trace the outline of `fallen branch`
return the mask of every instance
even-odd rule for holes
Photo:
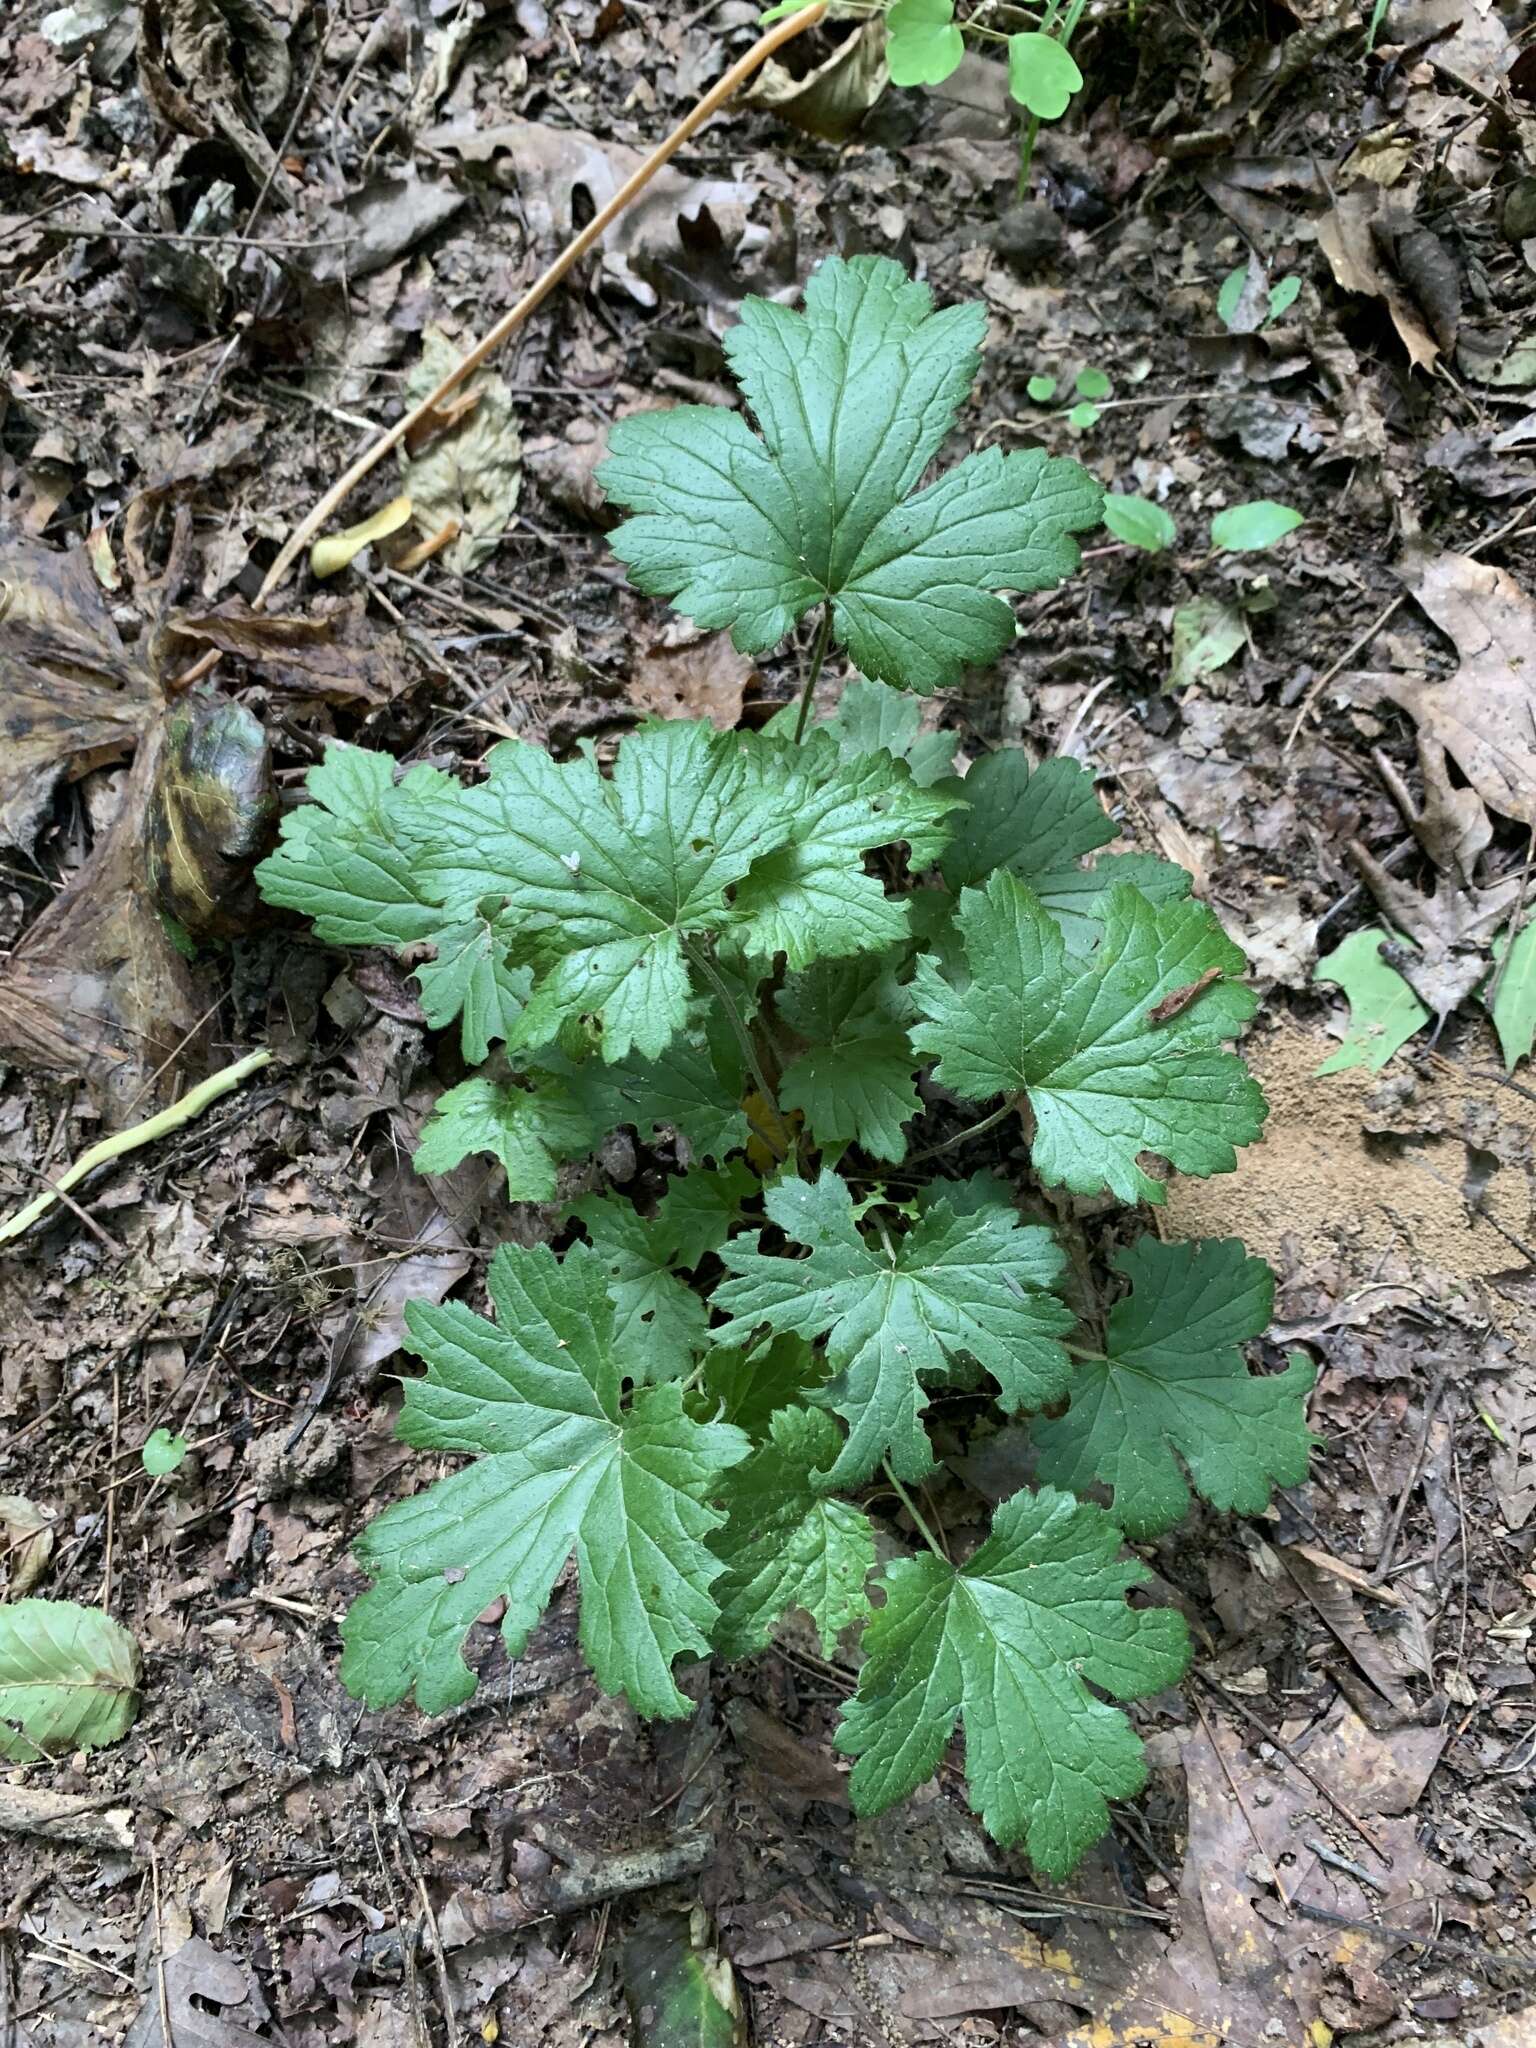
[[[174,1104],[145,1121],[99,1142],[88,1150],[39,1196],[0,1225],[0,1244],[19,1237],[71,1189],[101,1165],[151,1143],[197,1118],[205,1108],[271,1062],[271,1052],[264,1049],[249,1054],[205,1079]]]
[[[504,343],[647,186],[669,159],[724,105],[771,54],[824,18],[829,0],[814,0],[806,8],[773,26],[697,103],[681,123],[657,146],[585,228],[580,231],[523,296],[443,379],[413,408],[380,436],[325,494],[284,543],[252,603],[258,611],[287,574],[297,556],[380,461],[401,443]]]

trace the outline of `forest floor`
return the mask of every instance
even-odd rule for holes
[[[274,1063],[172,1135],[107,1167],[0,1257],[0,1588],[106,1604],[144,1646],[143,1708],[115,1749],[0,1779],[0,2048],[461,2043],[608,2048],[633,2038],[620,1967],[631,1932],[664,1909],[700,1907],[763,2044],[1132,2044],[1536,2043],[1536,1074],[1504,1061],[1486,1000],[1494,934],[1523,918],[1536,806],[1536,10],[1484,0],[1393,0],[1368,50],[1369,6],[1298,0],[1090,7],[1077,112],[1041,135],[1026,207],[1002,64],[977,56],[932,92],[888,86],[877,23],[817,29],[767,89],[712,123],[513,341],[441,487],[496,517],[491,547],[396,572],[378,550],[254,619],[247,604],[283,537],[437,359],[480,335],[758,29],[751,0],[659,13],[625,1],[15,0],[0,33],[0,1202],[9,1214],[86,1147],[257,1044]],[[454,766],[510,734],[565,752],[661,710],[755,725],[795,691],[799,651],[756,664],[626,589],[591,476],[609,422],[639,405],[725,396],[720,338],[748,291],[791,299],[823,256],[886,252],[992,316],[965,440],[1075,452],[1108,487],[1164,502],[1179,539],[1155,556],[1094,536],[1078,578],[1018,605],[1021,634],[992,679],[930,707],[972,752],[1001,738],[1085,762],[1127,841],[1181,862],[1251,959],[1262,1014],[1245,1047],[1273,1108],[1235,1175],[1169,1188],[1169,1234],[1239,1234],[1279,1270],[1278,1337],[1317,1361],[1315,1474],[1251,1523],[1198,1514],[1148,1552],[1200,1645],[1188,1684],[1137,1709],[1153,1777],[1070,1885],[1044,1886],[982,1835],[954,1771],[880,1821],[855,1821],[829,1733],[853,1674],[793,1628],[752,1664],[689,1674],[693,1721],[649,1727],[598,1694],[577,1650],[570,1585],[517,1661],[477,1629],[478,1697],[443,1720],[361,1709],[339,1688],[337,1618],[361,1581],[348,1552],[368,1516],[418,1483],[420,1459],[392,1439],[404,1301],[477,1291],[492,1247],[553,1237],[553,1214],[505,1204],[486,1160],[423,1180],[408,1155],[452,1064],[394,961],[332,952],[250,900],[264,744],[287,800],[330,735]],[[1344,995],[1315,969],[1352,935],[1393,927],[1434,1012],[1388,1063],[1320,1074],[1348,1025]],[[166,692],[211,647],[210,691],[259,720],[228,726],[221,817],[178,815]],[[1212,555],[1210,513],[1259,497],[1294,505],[1306,524],[1266,554]],[[212,833],[220,899],[188,959],[151,900],[206,903]],[[659,1161],[620,1137],[590,1174],[645,1194]],[[176,1473],[151,1480],[138,1450],[163,1425],[193,1444]],[[1006,1432],[969,1461],[983,1491],[1015,1485]],[[1109,378],[1095,424],[1067,420],[1081,370]],[[358,519],[398,488],[386,465],[343,516]],[[1218,313],[1222,281],[1252,257],[1243,299]]]

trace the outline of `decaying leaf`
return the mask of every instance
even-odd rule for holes
[[[1317,240],[1328,259],[1337,283],[1346,291],[1382,299],[1415,367],[1432,369],[1441,350],[1412,291],[1395,272],[1390,253],[1395,241],[1385,225],[1384,195],[1380,187],[1369,182],[1339,196],[1334,209],[1317,224]]]
[[[21,1598],[35,1586],[46,1569],[54,1544],[54,1519],[26,1498],[16,1495],[0,1496],[0,1593],[11,1599]]]
[[[140,16],[139,62],[146,94],[163,119],[183,133],[204,138],[223,136],[259,180],[269,179],[276,198],[286,199],[292,187],[262,126],[279,113],[288,95],[291,77],[287,38],[267,0],[145,0]]]
[[[264,828],[265,812],[251,809],[266,774],[265,742],[248,713],[222,707],[242,727],[241,770],[229,787],[216,791],[235,759],[227,744],[194,753],[202,807],[223,807],[225,843],[212,866],[213,842],[195,843],[184,792],[171,811],[162,807],[157,879],[177,871],[170,904],[157,900],[145,843],[148,824],[178,745],[170,726],[203,715],[182,705],[167,711],[157,675],[123,646],[85,553],[60,555],[11,543],[0,555],[0,571],[12,598],[0,616],[0,690],[9,727],[0,765],[0,811],[34,828],[55,776],[66,768],[77,774],[133,747],[135,760],[121,779],[117,808],[90,851],[0,964],[0,1054],[20,1065],[85,1081],[109,1127],[131,1124],[174,1096],[204,1062],[209,996],[176,943],[166,919],[201,902],[200,929],[217,928],[216,900],[243,856],[227,829],[234,814],[244,813],[249,834]],[[7,770],[15,757],[35,773],[45,793],[41,804]]]
[[[495,181],[518,190],[531,230],[550,251],[566,243],[580,224],[575,214],[579,193],[598,211],[643,162],[642,152],[568,128],[518,120],[486,126],[471,119],[443,124],[419,138],[422,147],[453,153],[467,163],[486,166]],[[735,248],[738,261],[767,236],[765,229],[749,229],[747,215],[759,192],[755,184],[717,179],[691,179],[670,167],[662,169],[605,234],[600,249],[605,272],[643,307],[658,303],[658,282],[674,280],[680,264],[680,225],[710,216]]]
[[[26,539],[0,537],[0,820],[0,845],[30,850],[61,775],[78,776],[133,749],[157,710],[157,693],[143,665],[122,645],[84,551],[63,553]]]
[[[442,553],[447,567],[465,574],[494,553],[515,512],[521,487],[521,441],[512,394],[502,377],[482,370],[464,388],[477,399],[452,428],[404,462],[402,479],[414,518],[423,535],[435,535],[450,525],[457,535]],[[424,335],[421,357],[407,380],[407,396],[413,403],[425,398],[458,363],[462,351],[438,328],[429,328]]]
[[[163,2007],[158,1984],[152,1986],[122,2048],[248,2048],[260,2048],[269,2038],[266,2022],[271,2018],[257,1979],[247,1966],[222,1953],[196,1935],[163,1958],[164,1996]]]
[[[211,648],[242,661],[268,691],[293,699],[333,703],[379,704],[394,696],[402,677],[400,642],[392,633],[373,630],[365,616],[342,608],[319,617],[254,612],[244,598],[230,597],[208,611],[175,613],[171,616],[165,652],[169,661],[190,663]]]
[[[1461,659],[1457,672],[1444,680],[1393,671],[1364,678],[1373,693],[1390,698],[1413,718],[1423,734],[1445,749],[1489,807],[1528,826],[1536,825],[1536,603],[1506,570],[1464,555],[1447,552],[1409,558],[1399,572],[1422,608],[1455,645]]]
[[[773,113],[794,127],[828,142],[845,142],[888,86],[885,22],[878,15],[853,30],[820,64],[799,76],[780,60],[770,59],[741,97],[743,102]]]
[[[1413,991],[1441,1023],[1484,978],[1492,938],[1512,912],[1521,886],[1518,873],[1486,889],[1474,889],[1441,876],[1432,895],[1424,895],[1382,866],[1360,842],[1350,842],[1350,853],[1383,913],[1411,944],[1393,949],[1392,962]]]
[[[708,1916],[697,1906],[692,1913],[650,1914],[638,1924],[623,1945],[621,1975],[635,2030],[635,2048],[741,2048],[746,2039],[745,2013],[730,1964],[709,1943]]]
[[[238,933],[248,920],[250,904],[242,904],[254,865],[264,851],[275,821],[276,806],[269,747],[263,727],[245,707],[224,698],[197,693],[171,709],[164,754],[149,807],[145,839],[149,878],[161,908],[194,938],[227,937]]]
[[[670,631],[637,650],[627,693],[638,709],[659,717],[706,717],[720,730],[732,730],[740,720],[744,690],[756,673],[756,661],[735,651],[728,631],[701,634],[688,628]]]
[[[328,578],[347,566],[366,546],[399,530],[412,517],[412,500],[407,496],[399,494],[369,517],[338,533],[323,536],[313,544],[310,560],[311,572],[318,579]]]

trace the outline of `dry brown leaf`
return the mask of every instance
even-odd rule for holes
[[[793,126],[830,143],[846,141],[887,88],[889,77],[885,54],[885,23],[877,16],[856,29],[815,68],[797,77],[782,61],[770,59],[741,98],[743,103],[774,113]]]
[[[1343,290],[1383,299],[1414,366],[1431,369],[1439,358],[1439,347],[1414,299],[1391,269],[1375,229],[1383,217],[1383,194],[1378,186],[1367,184],[1340,195],[1334,208],[1317,223],[1317,240],[1328,259],[1336,281]]]
[[[1372,677],[1375,688],[1409,713],[1424,735],[1445,749],[1486,804],[1503,815],[1536,827],[1536,604],[1507,571],[1461,554],[1409,557],[1398,572],[1427,615],[1454,642],[1461,660],[1456,674],[1444,679],[1392,672]]]
[[[158,699],[148,674],[123,646],[83,550],[64,554],[25,539],[0,544],[0,767],[0,844],[30,849],[61,775],[78,776],[133,749],[156,711]]]
[[[638,709],[663,718],[707,718],[718,730],[732,730],[740,720],[745,689],[756,673],[756,662],[735,650],[728,631],[700,635],[689,629],[672,644],[667,637],[638,649],[627,693]]]
[[[543,245],[553,248],[569,240],[577,225],[574,214],[579,192],[599,211],[643,162],[642,153],[572,129],[519,120],[488,126],[463,119],[436,127],[419,138],[422,147],[453,153],[468,163],[487,165],[495,181],[518,190],[532,231]],[[766,241],[766,230],[748,230],[747,215],[760,190],[755,184],[717,179],[692,179],[667,166],[611,227],[600,244],[604,269],[639,303],[650,308],[658,303],[657,279],[681,267],[680,223],[710,215],[743,256],[753,235]]]

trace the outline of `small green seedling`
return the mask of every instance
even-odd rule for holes
[[[509,1654],[519,1655],[572,1557],[582,1647],[598,1683],[649,1716],[691,1713],[676,1660],[753,1654],[804,1609],[829,1656],[846,1631],[865,1654],[836,1736],[856,1811],[877,1814],[930,1778],[961,1724],[971,1798],[991,1832],[1060,1878],[1146,1779],[1141,1740],[1119,1704],[1176,1683],[1190,1656],[1182,1615],[1126,1598],[1152,1575],[1123,1545],[1170,1529],[1193,1504],[1253,1514],[1308,1471],[1307,1361],[1255,1374],[1244,1349],[1268,1328],[1274,1276],[1232,1239],[1185,1244],[1078,1220],[1067,1194],[1160,1204],[1165,1172],[1225,1173],[1261,1131],[1266,1103],[1232,1046],[1255,1008],[1242,954],[1170,862],[1101,850],[1117,834],[1084,767],[1004,747],[957,776],[952,736],[923,730],[920,698],[1006,650],[1016,629],[1004,592],[1045,589],[1073,572],[1102,494],[1071,460],[986,449],[918,488],[969,392],[987,319],[979,306],[942,309],[892,262],[863,256],[816,272],[801,311],[749,299],[725,349],[748,406],[639,413],[615,425],[599,482],[626,517],[611,539],[637,587],[764,656],[814,614],[802,698],[756,733],[669,720],[624,737],[607,773],[590,750],[562,762],[518,740],[495,747],[475,784],[352,747],[332,746],[259,877],[268,901],[306,913],[323,941],[411,952],[428,1022],[456,1028],[467,1077],[441,1097],[416,1162],[442,1172],[474,1150],[502,1160],[512,1200],[551,1203],[551,1243],[502,1245],[487,1272],[489,1318],[458,1301],[409,1304],[406,1341],[426,1373],[406,1382],[400,1436],[453,1469],[372,1520],[357,1547],[370,1584],[343,1621],[342,1680],[364,1702],[449,1710],[477,1688],[464,1646],[493,1602]],[[1033,1419],[1039,1478],[1002,1501],[970,1554],[909,1489],[939,1478],[929,1399],[952,1389],[969,1411]],[[623,1126],[654,1155],[642,1204],[619,1189],[563,1200],[560,1169]],[[860,668],[826,722],[811,723],[812,690],[834,645]],[[958,1129],[923,1080],[975,1113]]]
[[[1244,333],[1257,331],[1282,316],[1295,302],[1301,290],[1301,278],[1291,273],[1271,287],[1263,268],[1256,257],[1251,257],[1248,262],[1235,268],[1225,277],[1218,293],[1217,312],[1224,325],[1232,332]]]
[[[1256,500],[1228,508],[1215,515],[1211,521],[1210,536],[1212,548],[1226,552],[1254,552],[1272,547],[1304,523],[1304,515],[1289,506],[1270,500]]]
[[[954,0],[895,0],[885,8],[887,64],[892,83],[904,87],[939,85],[963,62],[965,38],[1005,45],[1009,94],[1022,111],[1019,195],[1027,195],[1032,154],[1040,123],[1060,119],[1084,84],[1084,77],[1068,47],[1085,11],[1086,0],[1047,0],[1037,27],[1014,33],[1002,33],[985,22],[986,6],[974,6],[965,20],[956,21]],[[765,24],[795,11],[802,0],[787,0],[760,16]]]
[[[1029,378],[1026,387],[1027,393],[1032,402],[1039,404],[1048,403],[1056,394],[1058,387],[1058,379],[1053,375],[1038,373]]]
[[[1171,516],[1161,505],[1140,496],[1112,494],[1105,498],[1103,518],[1106,528],[1119,540],[1147,553],[1160,553],[1173,545],[1176,538],[1176,526]]]
[[[186,1438],[163,1427],[155,1429],[145,1441],[141,1450],[141,1460],[144,1471],[152,1477],[162,1477],[175,1472],[186,1457],[189,1446]]]

